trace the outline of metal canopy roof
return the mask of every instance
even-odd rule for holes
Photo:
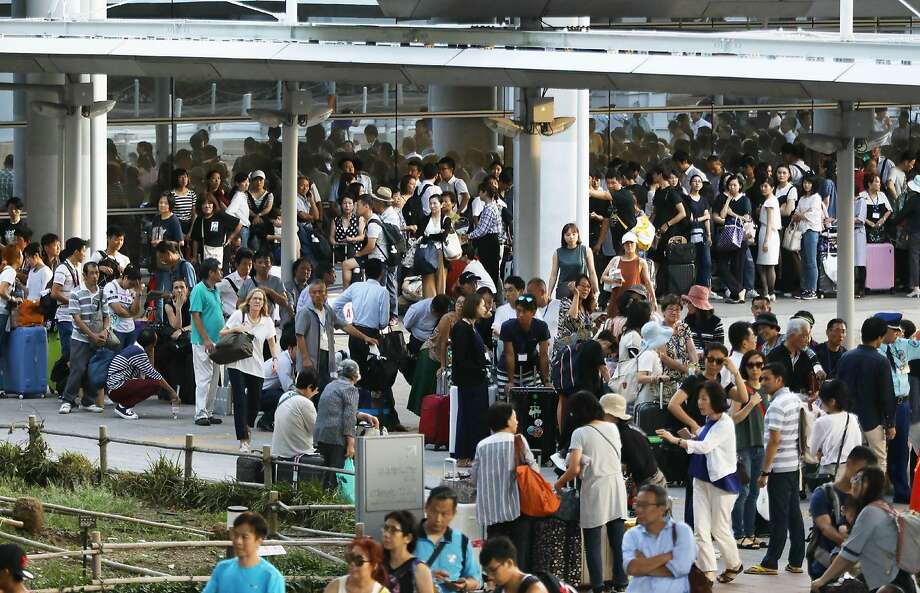
[[[637,17],[685,19],[731,17],[808,18],[835,18],[839,16],[839,0],[378,0],[384,16],[405,19],[443,18],[447,19],[515,17],[535,18],[559,16],[605,18]],[[896,0],[874,0],[854,3],[855,17],[889,17],[908,16],[908,11]]]
[[[602,89],[782,97],[802,99],[915,103],[920,85],[920,35],[858,35],[855,42],[843,43],[830,34],[779,32],[720,34],[643,32],[525,33],[498,30],[380,27],[292,27],[267,23],[228,25],[224,22],[128,21],[58,22],[39,20],[0,21],[0,56],[8,71],[47,73],[96,73],[140,77],[171,77],[199,80],[240,79],[460,85],[517,86]],[[437,41],[441,36],[449,41],[456,37],[482,45],[461,47]],[[359,39],[402,39],[374,45],[353,41]],[[507,44],[526,43],[529,48],[490,44],[504,38]],[[420,37],[426,45],[410,42]]]

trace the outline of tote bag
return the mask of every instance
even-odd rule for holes
[[[439,249],[433,242],[424,242],[417,246],[414,257],[414,270],[416,274],[421,275],[433,274],[439,269]]]
[[[744,240],[744,229],[741,220],[736,217],[731,217],[726,222],[719,239],[719,249],[723,251],[734,251],[742,247]]]
[[[786,229],[783,235],[782,244],[782,248],[788,251],[796,252],[800,251],[802,236],[803,234],[796,223],[791,223]]]
[[[520,509],[522,514],[534,517],[545,517],[553,514],[559,509],[560,501],[553,492],[551,487],[541,474],[535,471],[527,463],[520,463],[515,467],[516,478],[518,485],[520,497]],[[515,457],[521,462],[523,461],[522,454],[523,447],[521,435],[515,435]]]

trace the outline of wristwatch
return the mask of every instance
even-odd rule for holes
[[[770,474],[770,472],[768,471],[762,471],[761,474],[762,477],[768,477]]]

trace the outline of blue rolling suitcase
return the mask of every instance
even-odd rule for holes
[[[16,394],[22,397],[44,397],[47,391],[48,381],[47,373],[48,363],[48,343],[46,329],[42,326],[20,327],[13,330],[8,339],[6,354],[6,367],[4,375],[4,388],[8,395]]]

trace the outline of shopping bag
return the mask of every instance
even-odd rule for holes
[[[353,504],[355,503],[355,476],[341,473],[337,473],[338,493],[341,498]],[[343,469],[349,471],[355,471],[355,465],[353,459],[349,458],[345,460]]]

